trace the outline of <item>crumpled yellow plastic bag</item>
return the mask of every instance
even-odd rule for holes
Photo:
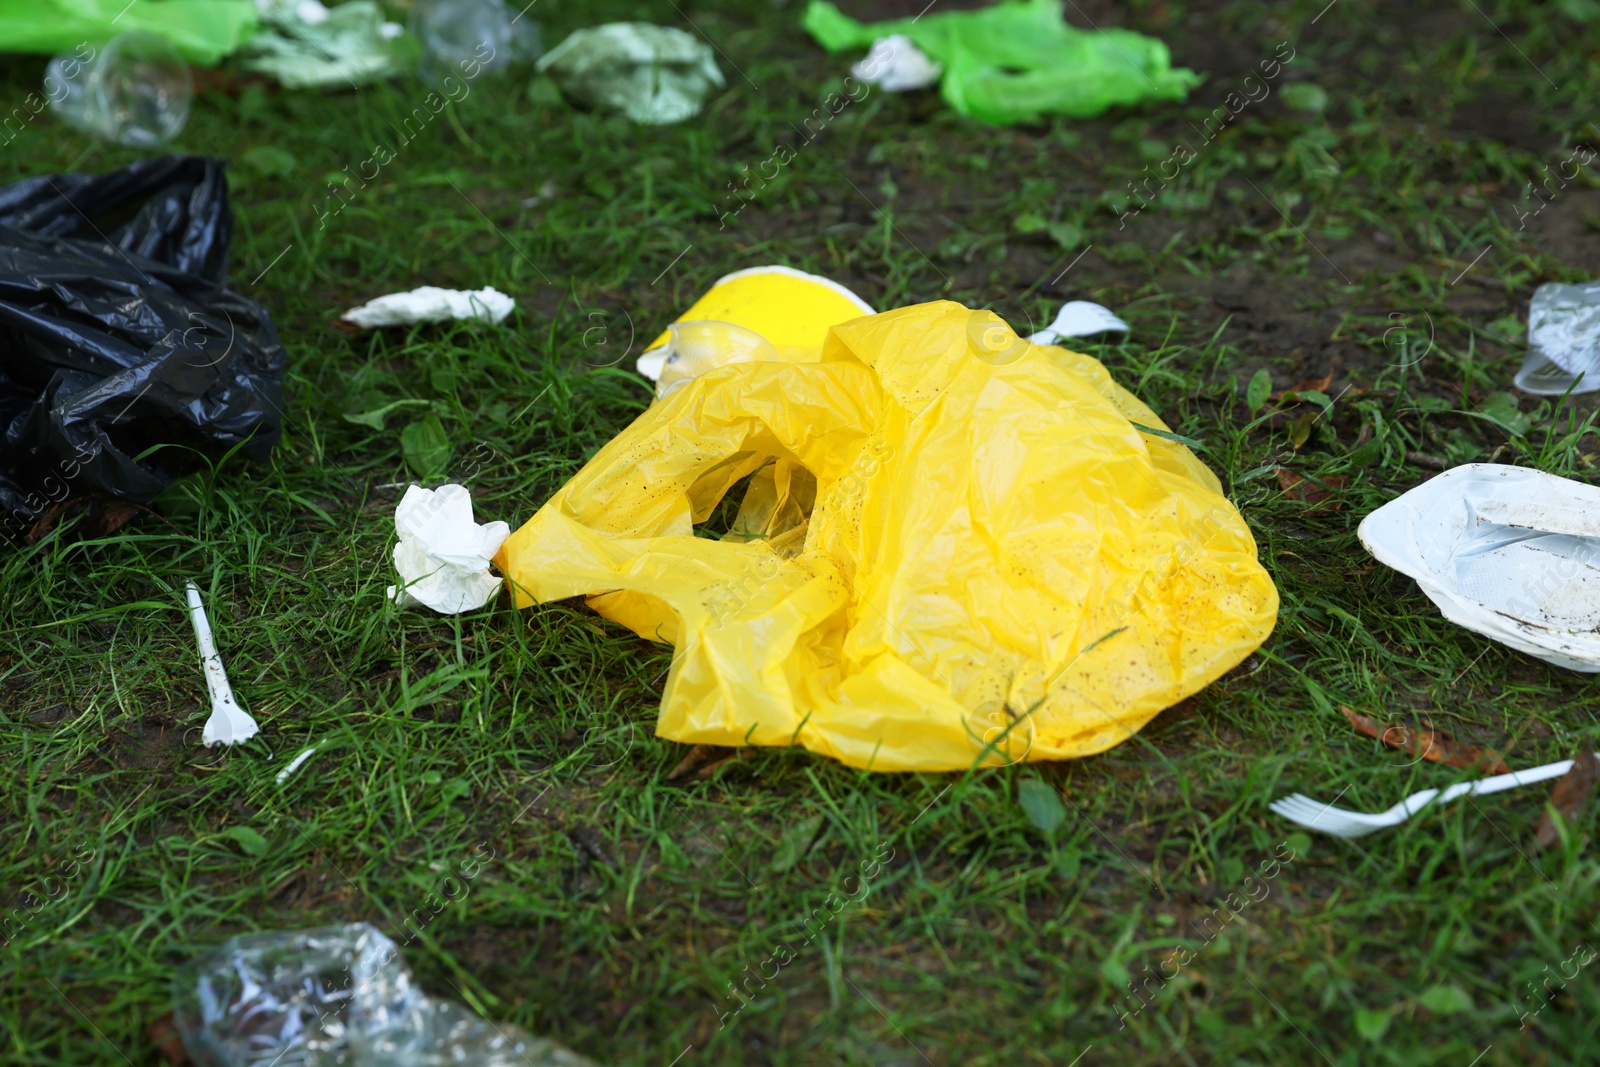
[[[657,733],[673,741],[719,745],[798,745],[863,769],[934,771],[1094,754],[1126,740],[1161,710],[1204,687],[1257,648],[1275,624],[1278,597],[1245,524],[1212,475],[1183,445],[1138,427],[1166,432],[1161,421],[1090,357],[1021,340],[992,313],[941,301],[856,319],[832,328],[812,362],[746,362],[714,369],[660,400],[606,446],[504,545],[496,560],[521,607],[587,593],[596,612],[677,648],[664,691]],[[693,533],[738,479],[754,474],[731,533],[719,541]]]

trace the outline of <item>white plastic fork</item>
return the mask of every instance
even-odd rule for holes
[[[1447,802],[1462,796],[1487,794],[1560,777],[1571,769],[1573,760],[1565,760],[1538,767],[1462,783],[1443,789],[1426,789],[1411,795],[1385,812],[1369,814],[1338,808],[1299,794],[1287,796],[1269,805],[1272,811],[1304,827],[1344,838],[1355,838],[1401,824],[1430,804]]]

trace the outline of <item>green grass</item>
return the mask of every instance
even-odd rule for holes
[[[712,1],[687,13],[724,53],[729,84],[699,119],[661,130],[567,109],[525,75],[477,83],[319,229],[329,175],[362,161],[427,91],[412,81],[329,95],[238,89],[202,94],[179,149],[233,157],[271,146],[293,157],[234,166],[233,286],[270,306],[291,353],[288,428],[270,466],[234,462],[175,486],[151,520],[98,540],[67,528],[0,558],[1,901],[26,924],[0,951],[0,1061],[31,1064],[155,1063],[145,1026],[170,1008],[170,972],[194,951],[238,933],[364,919],[390,931],[421,927],[404,954],[427,988],[616,1064],[1372,1064],[1566,1064],[1590,1059],[1600,1008],[1593,972],[1529,993],[1598,933],[1593,811],[1549,854],[1529,847],[1539,788],[1460,805],[1355,843],[1305,837],[1265,808],[1291,790],[1370,810],[1460,776],[1353,735],[1337,706],[1404,723],[1428,719],[1525,767],[1564,757],[1599,734],[1589,677],[1551,667],[1448,624],[1412,583],[1370,560],[1354,537],[1359,518],[1428,475],[1407,454],[1516,463],[1589,480],[1595,460],[1593,406],[1506,397],[1534,286],[1600,275],[1600,184],[1593,166],[1538,203],[1526,188],[1583,142],[1598,143],[1594,3],[1485,0],[1427,5],[1084,4],[1081,18],[1153,32],[1209,78],[1186,105],[1016,130],[986,130],[952,115],[934,96],[872,94],[845,109],[724,229],[729,182],[771,155],[844,74],[797,32],[798,4]],[[1241,667],[1100,758],[951,775],[866,775],[798,751],[764,750],[687,786],[664,781],[686,748],[651,736],[669,653],[571,603],[443,618],[386,606],[403,427],[431,410],[454,443],[442,473],[473,488],[480,515],[520,523],[649,401],[631,359],[722,272],[777,261],[837,277],[883,308],[943,297],[994,309],[1027,332],[1070,297],[1106,302],[1136,327],[1126,344],[1087,348],[1203,453],[1249,521],[1283,598],[1275,635]],[[418,284],[502,288],[520,302],[507,324],[348,338],[330,319],[365,298]],[[208,704],[180,591],[200,582],[236,692],[262,723],[275,759],[197,746]],[[1284,40],[1296,51],[1277,79],[1325,89],[1324,114],[1289,109],[1276,90],[1203,148],[1194,129]],[[2,176],[113,167],[132,159],[39,118],[7,148]],[[1249,410],[1245,383],[1264,368],[1278,390],[1332,371],[1334,404],[1294,449],[1296,408]],[[535,8],[549,39],[608,18],[683,22],[673,10],[605,2]],[[1195,158],[1125,226],[1128,184],[1182,142]],[[1067,818],[1051,836],[1031,828],[1017,792],[1029,777],[1060,790]],[[1187,943],[1192,958],[1139,1015],[1127,990]],[[1279,489],[1277,466],[1339,488],[1336,510],[1311,508]],[[0,91],[18,101],[39,84],[42,60],[7,64]],[[447,876],[492,851],[462,898],[432,913]],[[1202,919],[1264,885],[1268,892],[1210,938]],[[275,772],[309,744],[319,751],[282,787]],[[379,430],[346,420],[404,399]],[[865,899],[834,908],[876,856]],[[719,1027],[741,980],[754,1000]]]

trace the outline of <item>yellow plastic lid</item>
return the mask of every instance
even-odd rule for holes
[[[736,271],[717,280],[710,290],[681,315],[677,321],[708,321],[732,323],[758,333],[780,350],[820,349],[831,326],[877,312],[851,290],[829,279],[780,265],[767,265]],[[669,342],[669,331],[664,330],[646,350],[651,351]]]

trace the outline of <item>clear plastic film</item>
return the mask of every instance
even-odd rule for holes
[[[429,997],[412,982],[394,942],[366,923],[235,938],[183,968],[174,981],[175,1019],[186,1049],[199,1067],[438,1067],[468,1063],[476,1067],[594,1067],[591,1061],[549,1041],[533,1037],[515,1026],[487,1022],[456,1003]]]

